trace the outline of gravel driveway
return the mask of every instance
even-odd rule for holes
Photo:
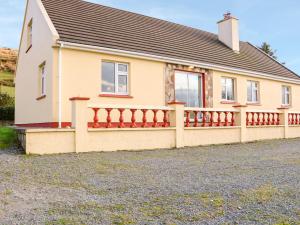
[[[200,147],[175,150],[164,150],[133,152],[95,153],[57,155],[51,156],[27,156],[14,149],[0,151],[0,224],[125,224],[257,224],[276,224],[281,225],[300,224],[300,139],[293,139],[221,146]]]

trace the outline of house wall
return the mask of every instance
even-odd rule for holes
[[[45,15],[45,12],[40,0],[29,0],[27,4],[27,8],[25,17],[23,30],[20,43],[19,56],[16,74],[16,104],[15,123],[18,124],[37,123],[52,122],[54,113],[53,108],[53,76],[55,68],[53,66],[53,51],[52,46],[58,36],[50,25],[49,27],[49,21]],[[39,88],[39,66],[44,62],[46,62],[46,98],[39,100],[36,99],[40,97]],[[28,48],[27,43],[27,27],[31,19],[33,19],[33,28],[32,47],[26,54]]]
[[[278,81],[247,76],[228,73],[216,71],[213,71],[213,83],[214,87],[213,92],[213,108],[232,108],[232,106],[238,104],[247,105],[247,80],[255,81],[259,82],[259,91],[260,103],[256,105],[248,104],[248,109],[252,109],[273,110],[278,108],[282,106],[282,85],[286,85],[291,87],[291,108],[294,110],[300,110],[300,101],[297,99],[300,98],[300,85]],[[235,103],[230,104],[226,104],[222,102],[221,95],[221,77],[228,77],[235,78],[236,88],[236,99]]]
[[[120,57],[104,54],[67,49],[63,49],[62,52],[62,107],[62,120],[65,122],[71,122],[71,102],[68,100],[72,97],[87,97],[91,98],[90,104],[91,103],[129,105],[140,105],[161,106],[165,106],[165,79],[164,81],[165,64],[163,63],[126,57]],[[129,94],[131,98],[98,97],[101,92],[101,60],[108,60],[127,63],[129,64]],[[58,117],[57,105],[55,108],[56,113],[54,117],[56,121]],[[55,64],[57,64],[58,51],[56,48],[55,53],[56,57]],[[92,110],[90,110],[90,117],[92,120]],[[57,92],[57,79],[55,93]]]

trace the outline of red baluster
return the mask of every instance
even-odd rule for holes
[[[297,122],[298,120],[297,125],[299,125],[300,123],[300,116],[299,118],[300,115],[298,113],[297,116],[298,119]]]
[[[119,124],[119,128],[124,128],[125,127],[123,114],[125,110],[126,109],[118,109],[120,113]]]
[[[110,108],[106,108],[107,114],[107,121],[106,128],[111,128],[112,126],[111,121],[112,121],[111,117],[111,113],[112,109]]]
[[[136,122],[135,114],[137,110],[138,109],[130,109],[131,113],[132,113],[131,124],[131,128],[136,128],[137,127]]]
[[[210,127],[212,127],[214,123],[214,113],[212,110],[210,113]]]
[[[97,108],[93,108],[94,113],[93,124],[93,128],[99,128],[100,126],[99,124],[98,111],[101,109]]]
[[[194,111],[194,118],[195,116],[194,121],[194,127],[198,127],[198,114],[199,112],[198,111]]]
[[[298,122],[298,114],[295,114],[295,123],[297,126]]]
[[[158,122],[157,115],[158,110],[152,110],[154,115],[153,116],[153,123],[152,127],[158,127],[158,123],[156,122]]]
[[[217,126],[221,126],[221,112],[217,112],[218,117],[217,122]]]
[[[225,126],[228,126],[228,113],[230,112],[224,112],[225,114]]]
[[[266,125],[266,121],[265,114],[267,113],[262,113],[263,116],[262,121],[262,125]]]
[[[235,112],[231,112],[231,126],[235,126]]]
[[[272,113],[272,125],[276,125],[275,113]]]
[[[203,116],[202,121],[202,127],[205,127],[206,125],[206,117],[207,113],[208,112],[204,111],[202,113]]]
[[[164,117],[163,118],[163,127],[168,127],[168,110],[163,110]]]
[[[256,125],[260,125],[261,120],[260,119],[260,113],[257,113],[257,121]]]
[[[276,124],[279,125],[280,125],[280,115],[281,114],[277,113],[277,120]]]
[[[186,127],[190,127],[190,112],[188,111],[186,111]]]
[[[289,112],[288,117],[288,124],[291,125],[292,124],[291,115]]]
[[[145,109],[142,109],[143,115],[142,122],[142,126],[143,128],[147,127],[147,111],[149,110]]]
[[[249,121],[250,123],[249,116],[249,112],[246,112],[246,126],[249,126]]]
[[[267,113],[268,118],[267,121],[267,125],[271,125],[271,122],[270,113]]]
[[[295,125],[295,114],[293,112],[292,117],[292,124]]]
[[[255,126],[255,113],[254,112],[250,113],[252,114],[252,124],[250,125]]]

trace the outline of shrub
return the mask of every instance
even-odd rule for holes
[[[0,107],[11,106],[15,105],[14,104],[14,98],[5,93],[0,93]],[[1,121],[1,116],[0,119]]]
[[[14,118],[15,110],[14,106],[7,106],[1,107],[0,105],[0,121],[14,121]]]
[[[17,138],[16,131],[10,128],[0,127],[0,149],[3,149],[11,146],[15,144],[16,144]]]

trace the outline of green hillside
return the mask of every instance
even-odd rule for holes
[[[4,86],[0,84],[0,93],[6,93],[13,97],[15,96],[15,88],[13,87]],[[4,80],[13,80],[14,78],[13,74],[8,72],[0,72],[0,82]]]

